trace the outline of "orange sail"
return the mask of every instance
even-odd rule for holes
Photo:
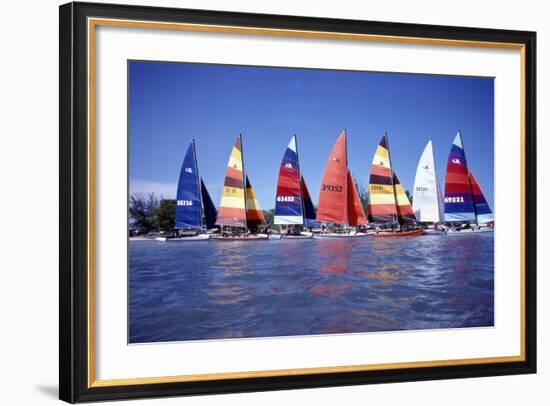
[[[346,133],[344,129],[338,138],[329,155],[325,168],[322,180],[317,213],[317,221],[339,224],[347,224],[347,197],[348,193],[347,182],[347,156]]]
[[[367,223],[366,217],[364,211],[357,189],[352,176],[351,171],[348,170],[347,180],[348,194],[348,202],[347,200],[348,208],[348,224],[351,226],[357,226],[366,225]]]
[[[266,225],[265,217],[261,209],[258,201],[248,176],[246,176],[246,209],[247,224],[248,228],[254,229],[260,225]]]
[[[234,145],[227,165],[226,174],[218,213],[216,221],[216,225],[239,227],[246,227],[245,193],[244,186],[242,151],[242,141],[240,135]]]

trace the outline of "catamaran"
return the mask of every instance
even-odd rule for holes
[[[281,162],[277,184],[275,207],[274,224],[285,227],[287,233],[275,234],[271,234],[269,239],[286,238],[304,239],[313,237],[313,233],[304,231],[304,227],[308,227],[308,220],[315,220],[315,211],[300,171],[296,134],[291,139],[286,149]],[[308,214],[313,215],[313,219],[307,218]],[[305,194],[309,200],[309,204],[304,198]],[[308,203],[311,207],[305,207]],[[310,223],[309,227],[313,227]]]
[[[443,199],[435,164],[432,142],[430,139],[425,147],[418,163],[414,182],[413,201],[412,206],[417,221],[434,227],[426,231],[429,233],[435,233],[439,232],[439,226],[444,220],[444,214]]]
[[[348,167],[346,130],[343,130],[333,147],[327,160],[323,175],[316,220],[323,223],[324,231],[320,234],[315,234],[315,238],[346,238],[367,236],[367,233],[357,232],[358,228],[367,224],[366,217],[354,182],[350,171]]]
[[[178,183],[176,198],[175,221],[175,227],[178,231],[178,236],[173,238],[161,237],[156,238],[159,241],[186,241],[207,240],[211,236],[205,232],[213,228],[216,216],[216,209],[209,194],[205,184],[199,174],[196,155],[195,140],[192,140],[185,155],[181,168]]]
[[[459,130],[454,139],[448,159],[446,171],[445,188],[445,222],[450,225],[446,235],[466,235],[474,233],[487,232],[493,231],[493,227],[488,225],[494,223],[494,218],[491,210],[484,196],[478,183],[473,174],[468,168],[461,134]]]
[[[256,233],[259,229],[266,226],[265,218],[255,194],[248,176],[249,175],[245,175],[243,159],[242,138],[240,134],[236,140],[231,152],[227,166],[223,189],[219,208],[215,224],[221,227],[221,233],[217,235],[213,235],[211,239],[220,240],[261,240],[269,238],[267,234]]]
[[[416,226],[416,217],[409,200],[395,172],[392,168],[387,134],[384,134],[376,150],[372,163],[369,186],[368,222],[377,223],[384,226],[391,226],[391,231],[379,230],[373,234],[373,237],[401,237],[422,235],[425,231],[417,228],[407,229],[407,227]]]

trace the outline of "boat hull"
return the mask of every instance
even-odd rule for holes
[[[369,234],[365,233],[346,234],[342,233],[343,234],[337,233],[328,233],[326,234],[315,234],[314,237],[316,239],[343,239],[358,238],[365,237]]]
[[[477,229],[479,230],[472,229],[457,231],[447,231],[445,234],[449,236],[462,235],[469,235],[483,233],[494,232],[494,228],[485,228],[483,229]]]
[[[440,230],[426,229],[425,231],[424,229],[424,234],[429,235],[444,235],[445,233],[444,231]]]
[[[242,235],[232,236],[212,235],[210,240],[219,242],[236,241],[259,241],[268,240],[269,236],[266,234],[254,234],[250,235]]]
[[[199,235],[184,237],[175,237],[171,238],[163,237],[159,237],[155,238],[155,241],[166,242],[177,242],[198,241],[206,241],[210,239],[210,235],[208,234],[199,234]]]
[[[311,239],[313,238],[313,234],[312,233],[310,234],[291,235],[282,235],[282,239]]]
[[[373,237],[380,238],[404,237],[410,237],[419,236],[424,234],[424,230],[420,229],[416,230],[405,231],[387,232],[380,232],[372,234]]]

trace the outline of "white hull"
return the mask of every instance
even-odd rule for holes
[[[325,234],[316,234],[315,233],[314,238],[319,239],[343,239],[356,238],[365,237],[369,234],[365,233],[355,233],[351,234],[341,233],[327,233]]]
[[[270,234],[269,237],[270,240],[291,239],[312,239],[313,237],[313,233],[309,232],[302,232],[298,235],[288,234]]]
[[[309,239],[313,238],[313,233],[307,232],[302,232],[298,235],[282,235],[282,238],[285,239]]]
[[[163,237],[159,237],[155,238],[155,241],[166,242],[172,242],[193,241],[203,241],[211,239],[209,234],[199,234],[199,235],[183,237],[175,237],[171,238]]]
[[[445,233],[445,232],[440,230],[426,229],[424,233],[424,234],[429,235],[444,235]]]
[[[226,236],[225,236],[217,234],[212,236],[211,240],[214,241],[218,241],[222,242],[229,241],[259,241],[268,240],[270,236],[266,234],[250,234],[246,235]]]
[[[448,230],[445,234],[449,236],[462,235],[469,235],[473,234],[482,233],[494,232],[494,228],[483,228],[479,229],[468,229],[457,231]]]

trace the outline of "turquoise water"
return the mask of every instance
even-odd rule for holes
[[[211,241],[183,242],[129,241],[129,343],[138,343],[209,339],[298,335],[490,326],[494,323],[493,233],[473,235],[448,237],[443,235],[380,239],[369,237],[346,240],[287,240],[215,242]]]

